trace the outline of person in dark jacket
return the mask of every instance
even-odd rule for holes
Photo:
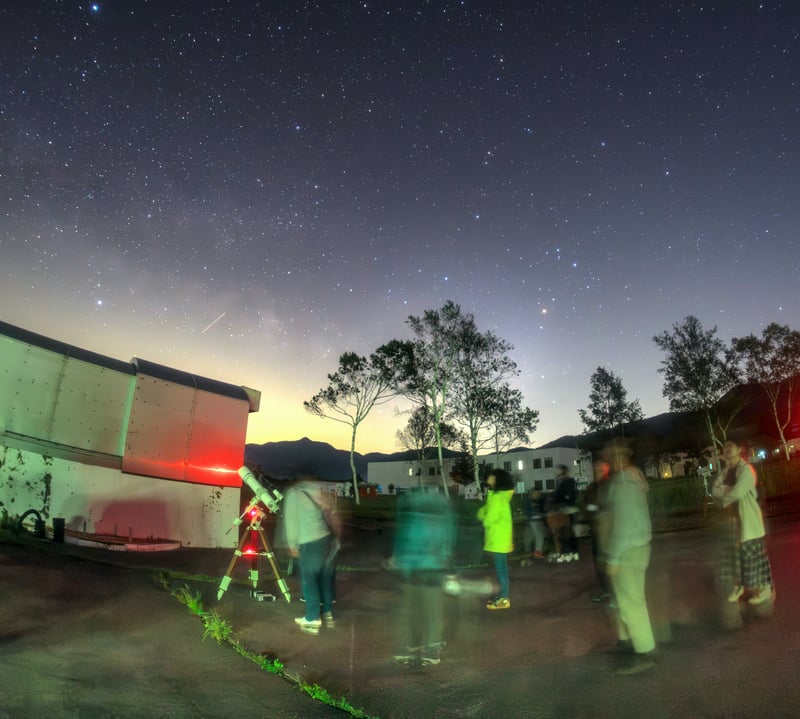
[[[579,559],[577,538],[574,532],[574,521],[578,510],[577,505],[577,484],[574,478],[570,477],[566,465],[557,465],[556,485],[553,499],[554,507],[548,522],[554,535],[554,542],[556,550],[552,560],[559,562],[577,561]]]

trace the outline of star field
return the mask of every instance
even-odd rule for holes
[[[800,234],[798,128],[800,124],[800,8],[793,2],[636,3],[588,1],[231,2],[14,2],[0,9],[0,285],[4,321],[124,360],[136,356],[263,391],[262,410],[250,420],[249,442],[310,437],[349,447],[347,431],[306,414],[301,405],[321,387],[344,350],[367,353],[388,339],[408,337],[404,320],[452,299],[516,348],[510,353],[522,370],[518,385],[541,419],[533,445],[582,431],[577,410],[588,405],[589,377],[599,364],[618,374],[648,416],[666,411],[653,336],[692,313],[727,340],[777,322],[800,328]],[[405,422],[389,405],[369,418],[359,433],[358,451],[395,451],[394,432]]]

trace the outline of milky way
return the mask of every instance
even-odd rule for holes
[[[343,351],[367,353],[388,339],[409,337],[404,320],[452,300],[512,345],[526,402],[542,415],[532,445],[582,431],[577,410],[588,405],[589,376],[600,364],[617,374],[648,416],[667,410],[653,337],[691,313],[727,341],[775,322],[800,328],[800,160],[798,156],[800,9],[792,2],[735,3],[483,2],[154,2],[12,3],[0,10],[0,288],[3,320],[124,361],[135,356],[263,391],[262,410],[250,420],[249,442],[309,437],[349,447],[346,427],[305,414],[301,403],[322,387]],[[395,451],[394,431],[406,421],[388,404],[360,429],[359,451]]]

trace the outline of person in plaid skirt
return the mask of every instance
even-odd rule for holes
[[[747,444],[729,440],[723,446],[723,456],[727,465],[726,470],[719,473],[712,488],[712,497],[721,500],[722,507],[729,513],[728,526],[729,537],[724,546],[720,572],[720,580],[725,591],[729,591],[727,602],[738,603],[745,595],[749,604],[758,605],[775,600],[775,590],[770,565],[765,546],[765,527],[757,495],[757,480],[755,470],[745,459]]]

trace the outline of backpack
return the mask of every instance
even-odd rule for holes
[[[342,528],[341,519],[335,509],[327,505],[323,505],[316,501],[312,495],[307,490],[301,490],[312,502],[320,511],[331,535],[336,539],[340,539],[342,534]]]

